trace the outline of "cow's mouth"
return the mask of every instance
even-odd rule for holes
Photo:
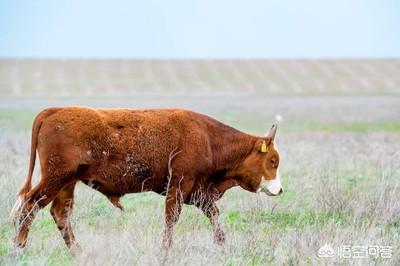
[[[257,190],[257,192],[263,191],[265,193],[269,196],[277,196],[283,193],[283,190],[281,185],[280,180],[279,174],[277,174],[275,178],[275,179],[270,180],[266,180],[263,175],[261,178],[261,181]]]
[[[283,189],[281,187],[279,191],[278,192],[278,193],[275,194],[270,192],[269,190],[265,190],[264,192],[269,196],[278,196],[282,194],[283,193]]]

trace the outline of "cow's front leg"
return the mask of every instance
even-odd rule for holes
[[[209,219],[212,225],[214,235],[214,239],[215,243],[222,245],[225,241],[225,234],[223,230],[222,230],[218,220],[219,216],[219,210],[215,202],[210,202],[207,204],[202,204],[198,206]]]
[[[162,244],[165,249],[171,247],[173,230],[174,226],[178,220],[181,212],[183,203],[191,191],[194,181],[188,181],[183,184],[173,186],[169,186],[166,197],[165,218],[165,227],[164,236]]]

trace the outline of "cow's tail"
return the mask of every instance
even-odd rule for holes
[[[38,134],[44,118],[45,118],[51,114],[54,113],[55,109],[47,109],[38,114],[35,119],[32,126],[31,146],[30,155],[29,169],[28,174],[24,183],[20,190],[16,201],[11,211],[10,216],[14,222],[19,216],[22,210],[23,205],[25,202],[26,194],[31,190],[32,182],[32,177],[35,165],[37,145],[38,143]]]

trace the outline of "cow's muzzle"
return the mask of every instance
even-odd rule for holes
[[[263,175],[261,178],[261,181],[258,189],[257,192],[263,191],[265,193],[269,196],[277,196],[283,193],[283,189],[280,181],[280,177],[278,173],[277,174],[275,178],[275,179],[270,180],[266,180]]]

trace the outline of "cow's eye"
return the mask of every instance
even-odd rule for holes
[[[276,161],[273,157],[270,162],[271,162],[271,164],[275,165]]]

